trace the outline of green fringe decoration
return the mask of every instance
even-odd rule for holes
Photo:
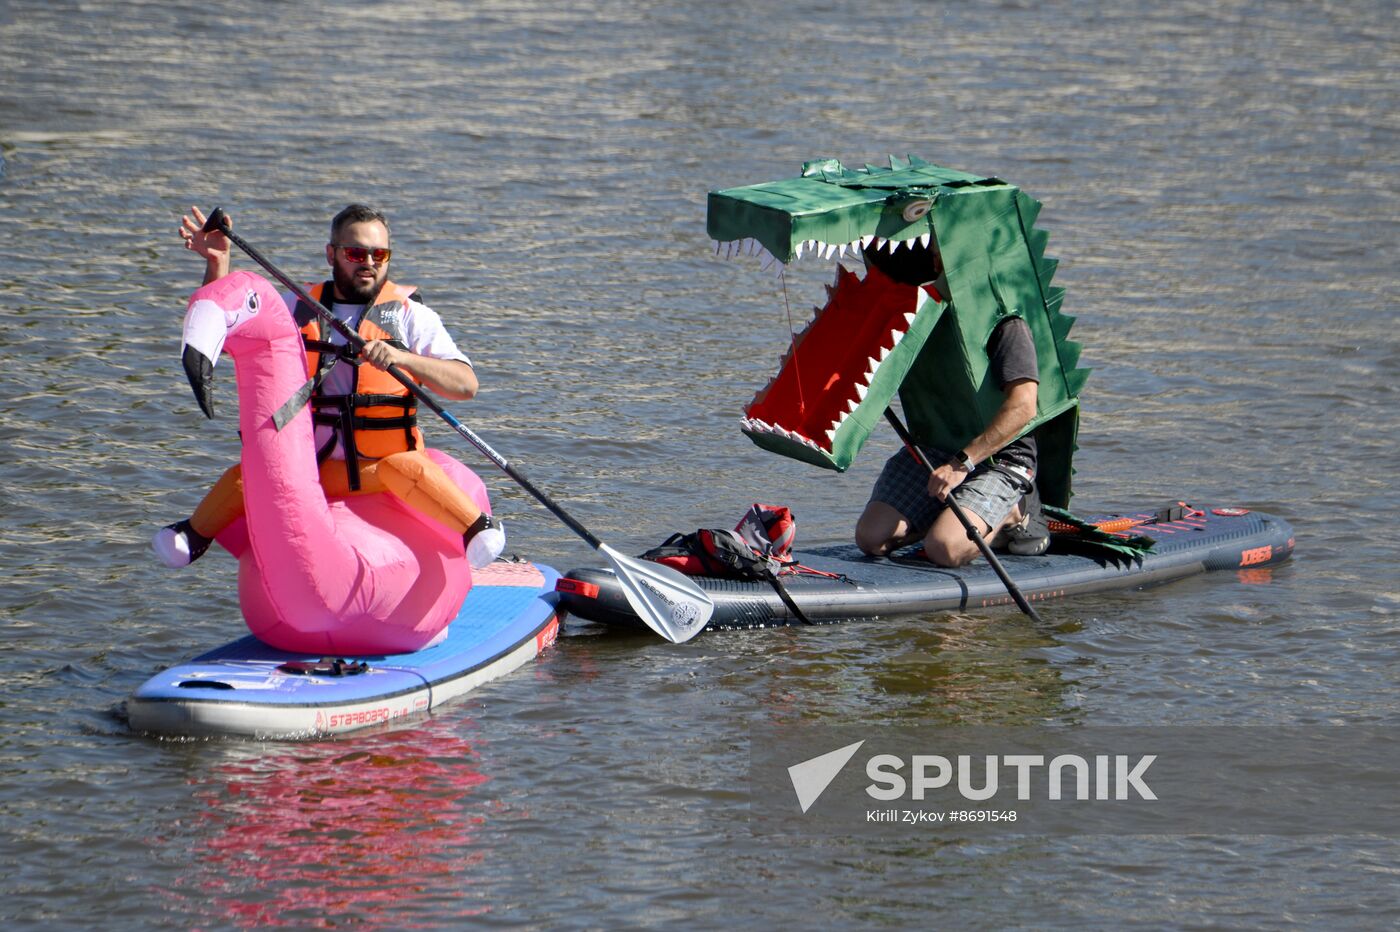
[[[1120,565],[1130,562],[1141,563],[1142,555],[1155,547],[1155,539],[1142,535],[1108,534],[1064,509],[1044,504],[1042,509],[1046,517],[1072,526],[1075,530],[1069,533],[1057,532],[1051,534],[1051,551],[1065,553],[1075,553],[1108,560]]]

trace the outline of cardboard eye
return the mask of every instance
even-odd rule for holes
[[[932,201],[925,199],[911,201],[903,206],[902,213],[903,219],[907,222],[911,223],[925,216],[928,212],[932,205]]]

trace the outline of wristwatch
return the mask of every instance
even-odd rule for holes
[[[956,464],[966,472],[970,474],[973,470],[975,465],[965,450],[961,450],[953,457]]]

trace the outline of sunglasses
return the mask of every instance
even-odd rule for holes
[[[391,248],[372,248],[360,246],[333,244],[334,248],[342,250],[347,258],[354,263],[364,263],[372,257],[374,264],[383,264],[389,260],[392,252]]]

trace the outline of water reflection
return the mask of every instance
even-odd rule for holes
[[[807,628],[797,627],[752,633],[753,647],[769,657],[758,672],[749,673],[755,684],[765,681],[763,715],[772,722],[817,721],[830,725],[852,723],[875,726],[913,721],[932,724],[1022,725],[1072,722],[1079,706],[1076,681],[1093,670],[1093,662],[1080,657],[1060,639],[1061,629],[1039,628],[1020,615],[940,613],[921,617],[862,622],[846,626]],[[1067,611],[1058,620],[1075,629]]]
[[[450,917],[437,912],[447,905],[440,893],[461,887],[486,856],[476,838],[489,818],[475,794],[490,779],[480,771],[475,743],[459,736],[463,722],[432,721],[420,729],[356,736],[354,741],[291,746],[219,745],[220,762],[191,779],[197,814],[191,830],[175,842],[190,848],[190,868],[173,892],[178,909],[243,927],[328,927],[352,924],[359,928],[403,927],[408,916],[432,914],[435,921],[466,918],[490,908],[461,896],[450,902]]]

